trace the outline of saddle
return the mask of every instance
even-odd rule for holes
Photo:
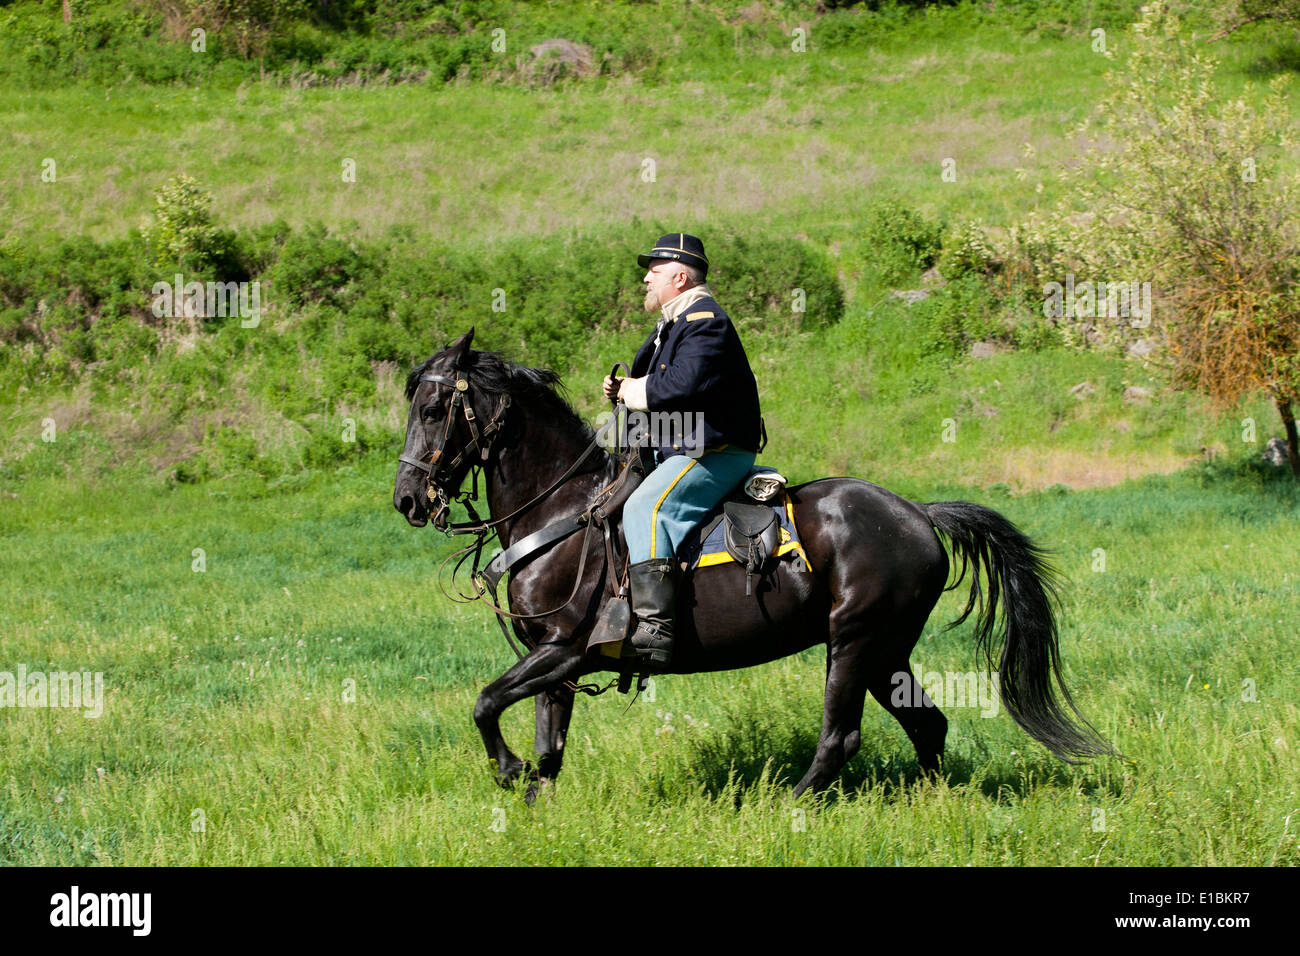
[[[705,517],[685,538],[678,548],[676,555],[684,571],[735,561],[746,569],[746,596],[752,596],[754,576],[769,573],[775,568],[778,558],[792,550],[802,551],[794,528],[793,515],[784,492],[784,478],[771,468],[753,468]],[[603,515],[616,515],[648,472],[645,460],[627,468],[621,482],[624,486],[600,509]],[[774,487],[782,493],[771,502],[757,501],[749,492],[756,477],[769,480],[764,494],[771,498]]]
[[[797,537],[790,500],[783,490],[773,503],[755,501],[746,491],[757,483],[783,487],[784,480],[770,469],[753,469],[686,537],[676,553],[684,571],[734,561],[746,569],[746,596],[753,595],[753,578],[774,572],[780,558],[795,551],[810,571],[811,567]],[[496,555],[481,574],[496,602],[496,587],[501,577],[515,565],[579,531],[602,529],[610,567],[619,568],[614,542],[623,536],[614,534],[623,506],[647,474],[643,461],[632,455],[621,473],[586,510],[551,523]],[[588,648],[600,647],[600,653],[616,657],[630,625],[630,609],[624,587],[619,586],[617,571],[612,584],[615,594],[609,601],[604,619],[588,640]],[[625,671],[619,679],[619,692],[627,692],[631,671]]]

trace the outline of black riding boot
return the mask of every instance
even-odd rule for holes
[[[637,563],[629,566],[629,588],[633,612],[637,620],[636,629],[631,638],[631,644],[640,659],[657,669],[667,668],[672,659],[678,570],[678,561],[674,558],[660,558]]]

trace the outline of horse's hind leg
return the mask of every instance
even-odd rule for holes
[[[861,742],[861,721],[867,688],[866,669],[866,641],[862,639],[844,641],[833,638],[828,645],[827,670],[823,726],[813,763],[795,788],[796,796],[811,788],[816,791],[826,788],[859,749]]]
[[[939,770],[946,737],[947,719],[925,692],[921,684],[912,674],[908,659],[905,655],[873,669],[869,683],[869,688],[873,696],[902,726],[916,750],[919,765],[923,772],[934,773]]]
[[[565,687],[561,687],[551,691],[544,691],[536,696],[536,721],[535,750],[538,756],[537,769],[530,773],[530,782],[526,795],[527,802],[531,802],[535,799],[539,789],[553,783],[561,768],[566,739],[574,704],[574,692]]]
[[[833,623],[828,653],[824,724],[813,764],[797,786],[796,795],[810,788],[816,790],[826,787],[860,748],[862,715],[867,691],[901,724],[915,748],[922,771],[937,772],[943,752],[948,722],[911,674],[908,656],[924,626],[924,620],[914,627],[900,627],[896,618],[887,626],[867,623],[864,617],[857,617]],[[890,641],[883,649],[875,634],[890,634]],[[911,639],[898,641],[900,633]]]

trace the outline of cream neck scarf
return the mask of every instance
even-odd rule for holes
[[[661,307],[662,317],[656,328],[655,347],[659,347],[663,327],[670,322],[675,322],[688,307],[702,298],[712,296],[712,292],[704,282],[677,295],[665,305]]]
[[[679,294],[666,305],[662,307],[662,313],[665,320],[670,322],[676,320],[686,308],[700,299],[713,294],[706,284],[702,283]]]

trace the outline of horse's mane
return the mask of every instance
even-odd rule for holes
[[[552,370],[527,367],[511,362],[496,352],[468,349],[460,364],[460,369],[466,376],[475,390],[480,390],[494,397],[509,393],[513,404],[525,403],[530,407],[545,409],[547,419],[555,426],[587,441],[593,436],[593,430],[576,412],[561,393],[564,388],[560,375]],[[442,353],[436,353],[414,368],[407,377],[405,392],[408,401],[412,400],[422,375],[428,372]]]

